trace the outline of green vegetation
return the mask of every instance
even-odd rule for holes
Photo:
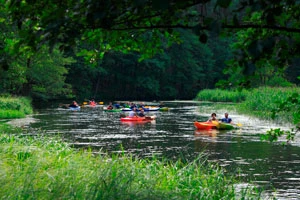
[[[300,88],[294,87],[281,88],[277,87],[276,88],[266,87],[260,87],[255,89],[249,90],[241,90],[243,91],[235,90],[224,90],[220,89],[208,90],[203,90],[198,93],[196,100],[202,101],[225,102],[240,102],[237,106],[238,111],[250,115],[267,119],[272,119],[273,113],[274,110],[278,110],[279,104],[283,102],[295,93],[300,93]],[[291,109],[285,112],[284,112],[279,116],[279,120],[283,120],[289,122],[293,122],[293,116],[295,116],[294,112],[298,109]]]
[[[94,154],[88,151],[76,151],[58,138],[51,138],[44,136],[20,136],[3,133],[3,126],[0,126],[1,131],[0,138],[0,178],[0,199],[58,199],[233,199],[250,197],[250,192],[254,197],[259,198],[259,193],[250,188],[237,192],[233,185],[238,183],[225,175],[223,170],[211,164],[207,164],[202,157],[190,163],[161,161],[154,158],[150,159],[141,159],[126,155],[120,155]]]
[[[31,101],[29,98],[23,97],[12,97],[8,96],[4,97],[0,97],[0,119],[22,118],[29,114],[31,114],[33,111],[31,105]]]
[[[261,87],[256,89],[251,90],[247,96],[245,100],[245,101],[240,104],[238,109],[242,112],[255,116],[267,119],[272,119],[272,111],[278,109],[280,103],[284,101],[293,94],[295,93],[299,93],[300,92],[300,88],[292,87],[294,88],[275,88],[265,87]],[[279,116],[278,116],[280,121],[281,120],[292,123],[293,121],[293,112],[297,110],[291,110],[288,112],[284,112]]]
[[[216,82],[232,84],[231,86],[248,88],[269,85],[273,86],[298,84],[299,64],[299,27],[298,16],[299,4],[289,0],[279,1],[267,4],[262,1],[219,0],[195,1],[188,0],[181,2],[173,1],[127,1],[111,2],[111,0],[82,2],[73,0],[66,0],[57,6],[57,2],[52,0],[46,2],[14,1],[2,0],[0,6],[0,20],[1,24],[0,43],[0,91],[23,96],[29,96],[36,100],[70,99],[75,97],[78,101],[91,98],[99,100],[121,100],[128,99],[151,100],[192,99],[200,89],[214,88]]]
[[[244,101],[249,92],[246,90],[238,91],[240,90],[231,90],[213,89],[204,89],[206,90],[201,90],[197,95],[195,99],[199,101],[204,101],[223,102],[235,102],[235,103]]]

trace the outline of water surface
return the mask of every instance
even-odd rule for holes
[[[274,194],[279,199],[300,199],[300,145],[298,137],[292,145],[284,147],[280,145],[275,145],[260,141],[259,134],[264,133],[271,128],[280,127],[284,129],[288,129],[288,127],[282,124],[275,124],[268,121],[264,121],[248,116],[240,115],[233,111],[228,112],[235,123],[240,122],[243,128],[229,131],[199,131],[194,128],[193,121],[197,120],[202,121],[206,121],[212,112],[216,112],[219,118],[223,117],[225,110],[216,109],[214,104],[193,102],[166,102],[165,104],[171,109],[167,112],[154,112],[148,114],[158,116],[155,122],[139,124],[131,123],[124,123],[120,122],[120,113],[107,113],[99,109],[85,108],[78,112],[69,111],[62,109],[46,109],[38,110],[37,114],[33,115],[34,122],[29,125],[33,128],[41,128],[49,134],[53,134],[60,133],[66,140],[77,148],[83,148],[90,147],[95,151],[101,150],[105,152],[118,152],[122,151],[131,153],[144,157],[150,157],[154,155],[176,160],[182,158],[188,161],[193,159],[203,153],[207,155],[210,161],[216,162],[225,168],[228,174],[232,174],[243,182],[249,182],[265,187],[267,191]]]

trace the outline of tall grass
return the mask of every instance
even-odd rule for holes
[[[205,160],[200,158],[188,164],[179,161],[175,162],[154,159],[138,159],[132,156],[124,155],[119,155],[109,156],[105,154],[96,155],[88,151],[76,151],[57,138],[48,138],[38,136],[34,137],[21,137],[10,134],[0,134],[0,199],[105,199],[222,199],[233,199],[251,197],[260,198],[258,193],[253,194],[251,189],[243,190],[247,192],[237,192],[234,187],[235,182],[231,177],[226,177],[223,170],[215,166],[206,164]]]
[[[206,90],[202,90],[197,94],[196,99],[196,100],[203,101],[223,102],[241,102],[245,100],[247,95],[248,95],[248,91],[244,90],[239,91],[237,90],[230,90],[212,89],[204,89]]]
[[[244,113],[246,113],[260,117],[270,119],[272,110],[278,108],[279,104],[285,100],[294,93],[300,93],[300,88],[293,87],[289,88],[275,88],[265,87],[261,87],[251,91],[247,96],[245,101],[238,105],[238,110]],[[289,112],[281,113],[280,119],[281,119],[285,121],[291,121],[293,117],[293,111]]]
[[[30,99],[25,97],[12,97],[8,96],[4,97],[0,97],[0,119],[13,118],[22,118],[26,116],[27,114],[31,114],[33,112]]]

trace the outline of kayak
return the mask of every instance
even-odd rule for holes
[[[157,107],[145,107],[143,108],[145,112],[153,111],[157,111],[161,108]]]
[[[233,125],[229,123],[225,123],[216,121],[212,121],[213,124],[215,124],[217,129],[222,130],[230,130],[234,129],[234,126]]]
[[[81,107],[86,108],[101,108],[104,106],[102,105],[84,105]]]
[[[143,108],[144,110],[146,112],[153,111],[157,111],[161,108],[157,107],[147,107]],[[120,110],[125,111],[130,111],[133,109],[129,108],[123,108]],[[143,109],[141,108],[139,108],[135,111],[138,112],[139,112],[140,109]]]
[[[76,106],[78,107],[69,107],[69,110],[75,111],[79,111],[80,110],[80,106]]]
[[[217,127],[216,125],[210,122],[199,122],[195,121],[194,124],[195,128],[199,129],[208,130],[212,129],[216,129]]]
[[[168,111],[170,109],[167,107],[160,107],[159,110],[162,111]]]
[[[125,111],[131,111],[133,109],[129,108],[123,108],[120,110]]]
[[[194,126],[198,129],[207,130],[213,129],[224,130],[230,130],[234,129],[234,126],[232,124],[219,122],[218,121],[206,122],[196,122],[198,121],[194,122]]]
[[[120,112],[122,110],[120,109],[109,109],[111,110],[107,109],[104,109],[105,112]]]
[[[154,116],[148,117],[132,117],[126,116],[128,117],[122,117],[121,120],[123,122],[138,122],[147,121],[151,121],[155,119],[155,118]]]
[[[226,123],[219,123],[219,126],[216,127],[220,130],[231,130],[235,128],[232,124]]]

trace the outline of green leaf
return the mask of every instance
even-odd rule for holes
[[[165,10],[169,8],[169,2],[170,4],[169,0],[154,0],[152,1],[153,3],[153,8],[159,10]]]
[[[217,0],[216,6],[220,6],[222,8],[228,8],[231,2],[231,0]]]

